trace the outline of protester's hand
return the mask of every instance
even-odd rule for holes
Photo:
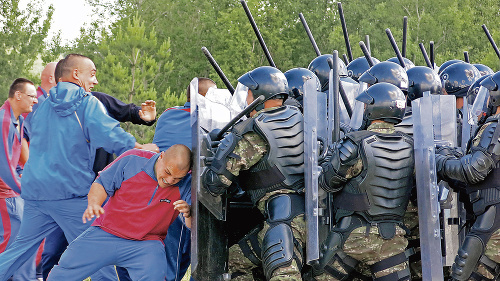
[[[139,115],[142,120],[147,121],[152,121],[156,119],[156,102],[152,100],[147,100],[141,104],[141,110],[139,110]]]
[[[191,216],[191,209],[190,205],[188,205],[186,201],[182,200],[178,200],[173,203],[174,205],[174,209],[182,213],[185,218],[190,218]]]
[[[85,223],[92,220],[95,217],[99,218],[100,216],[100,215],[104,214],[104,210],[100,205],[94,204],[96,205],[89,204],[82,217],[83,224],[84,223]]]
[[[146,143],[148,144],[139,145],[139,147],[136,147],[144,150],[147,150],[152,151],[157,153],[160,152],[158,146],[156,144],[150,143]]]

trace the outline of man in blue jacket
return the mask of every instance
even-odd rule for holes
[[[192,149],[190,117],[190,88],[188,85],[187,92],[187,102],[182,106],[175,106],[164,111],[162,115],[158,118],[153,143],[157,145],[161,151],[165,151],[174,144],[183,144]],[[190,264],[190,238],[191,232],[178,217],[168,229],[167,235],[164,241],[167,260],[167,276],[166,281],[180,281],[185,274]],[[205,96],[210,87],[216,87],[215,82],[208,78],[199,77],[198,80],[198,94]],[[191,182],[191,174],[188,174],[183,184],[190,186]],[[190,206],[191,204],[190,197],[187,201]]]
[[[134,147],[159,151],[154,144],[141,145],[135,142],[135,138],[120,128],[119,122],[109,117],[101,103],[89,93],[98,82],[96,78],[96,68],[92,60],[82,55],[70,54],[65,58],[62,73],[62,82],[50,90],[49,98],[40,105],[32,120],[33,125],[30,146],[30,157],[25,167],[22,179],[23,190],[22,197],[25,201],[24,217],[17,239],[0,257],[0,280],[4,281],[13,273],[31,256],[35,253],[42,240],[58,226],[63,230],[68,241],[72,241],[88,227],[80,222],[81,213],[86,209],[87,201],[86,196],[95,177],[92,170],[96,148],[101,147],[107,151],[118,155]],[[116,280],[112,267],[108,267],[91,276],[93,280]]]

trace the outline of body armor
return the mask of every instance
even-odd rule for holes
[[[472,184],[467,187],[471,201],[473,205],[475,215],[483,213],[488,206],[495,204],[500,203],[500,190],[498,189],[500,186],[500,167],[498,159],[499,155],[495,155],[493,151],[491,156],[494,161],[492,169],[484,179],[476,184]],[[491,139],[494,137],[496,129],[498,125],[499,115],[495,117],[490,117],[486,122],[491,122],[485,129],[482,134],[478,147],[474,147],[471,149],[488,149],[489,147],[493,149],[500,150],[499,140]]]
[[[304,180],[303,116],[297,108],[293,107],[283,106],[269,111],[263,112],[256,117],[247,120],[235,126],[233,131],[240,135],[250,132],[256,132],[265,140],[269,147],[268,152],[258,163],[254,165],[248,170],[240,172],[239,182],[242,188],[249,193],[253,202],[257,202],[265,193],[280,189],[286,189],[299,190],[303,188]]]
[[[358,175],[348,181],[340,193],[335,196],[334,204],[337,208],[337,221],[342,217],[356,213],[364,217],[368,222],[387,221],[385,220],[400,222],[406,210],[413,184],[414,159],[413,154],[413,142],[410,137],[402,133],[386,134],[363,131],[359,131],[348,136],[355,143],[359,143],[360,149],[357,151],[363,162],[363,171]]]

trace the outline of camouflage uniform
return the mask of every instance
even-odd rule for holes
[[[395,225],[395,233],[393,237],[389,239],[385,239],[379,232],[380,231],[378,222],[371,224],[362,218],[365,222],[364,226],[359,226],[351,230],[347,237],[342,247],[342,251],[349,256],[360,263],[355,268],[365,275],[370,275],[370,270],[368,267],[378,262],[399,254],[404,253],[408,243],[405,230],[401,227],[402,223]],[[357,160],[353,162],[351,166],[346,170],[345,178],[347,181],[346,186],[350,180],[360,175],[365,169],[362,158],[363,157],[357,156]],[[393,124],[382,122],[375,122],[370,125],[367,130],[373,132],[384,134],[392,134],[395,132]],[[373,278],[379,278],[398,271],[406,270],[409,266],[407,260],[389,268],[376,272],[372,272]],[[332,268],[344,274],[348,272],[341,266],[338,260],[333,258],[327,266]],[[317,280],[340,280],[326,272],[314,278]],[[342,218],[337,208],[337,227],[341,222]],[[360,217],[355,213],[350,216],[356,217]],[[411,173],[407,176],[411,177]]]
[[[485,123],[478,131],[473,139],[466,155],[461,156],[446,154],[436,154],[436,160],[438,175],[446,180],[457,180],[467,184],[463,189],[470,197],[475,217],[475,221],[460,248],[452,268],[451,276],[456,280],[486,280],[477,275],[482,275],[487,278],[498,278],[498,272],[495,277],[485,268],[485,261],[490,260],[494,267],[498,267],[500,262],[500,195],[498,191],[500,184],[497,176],[500,162],[498,155],[499,142],[495,136],[498,132],[498,123],[500,119],[500,113],[488,118]],[[480,166],[481,169],[473,169]]]
[[[237,144],[232,152],[232,157],[228,158],[225,169],[235,176],[239,176],[241,171],[247,170],[259,162],[268,152],[269,148],[267,143],[260,135],[255,132],[249,132],[244,134]],[[239,244],[235,244],[229,248],[228,268],[232,276],[232,280],[245,281],[254,280],[253,271],[258,265],[254,263],[246,257]],[[296,243],[294,249],[295,254],[302,260],[306,238],[306,226],[303,213],[293,219],[290,224]],[[270,280],[274,281],[277,280],[302,280],[301,275],[301,270],[302,264],[298,265],[294,258],[290,265],[281,267],[274,271]],[[282,189],[278,189],[267,193],[255,203],[258,209],[266,218],[266,204],[271,197],[280,194],[296,194],[296,190]],[[261,246],[264,238],[270,226],[266,220],[262,229],[258,232],[257,237],[259,243]],[[258,118],[260,114],[276,109],[277,108],[266,108],[255,114],[252,118]],[[232,182],[226,177],[221,175],[221,180],[224,184],[229,186]],[[261,256],[257,256],[261,263]]]

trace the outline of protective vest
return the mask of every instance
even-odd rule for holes
[[[499,155],[500,146],[498,136],[494,137],[496,132],[500,116],[489,117],[487,121],[490,123],[482,133],[479,144],[475,147],[471,148],[471,150],[476,149],[483,149],[490,153],[495,162],[493,170],[488,174],[484,180],[476,184],[472,184],[467,187],[471,202],[473,205],[474,213],[478,215],[484,212],[487,206],[500,203],[500,153]],[[497,131],[496,135],[498,135]]]
[[[364,217],[368,222],[387,221],[401,222],[407,207],[413,185],[414,162],[413,141],[410,137],[402,133],[385,134],[366,131],[360,131],[349,136],[354,142],[359,144],[359,156],[362,160],[363,166],[363,171],[349,181],[334,199],[334,205],[337,210],[337,221],[342,217],[351,215],[355,213]]]
[[[304,183],[304,154],[303,117],[301,113],[297,108],[288,106],[283,106],[276,109],[260,113],[256,118],[252,118],[253,121],[243,122],[235,127],[233,131],[241,135],[250,132],[255,132],[264,139],[268,146],[268,151],[260,161],[248,170],[240,171],[239,183],[241,187],[249,193],[253,202],[257,202],[265,193],[280,189],[286,189],[299,190],[303,189]]]

